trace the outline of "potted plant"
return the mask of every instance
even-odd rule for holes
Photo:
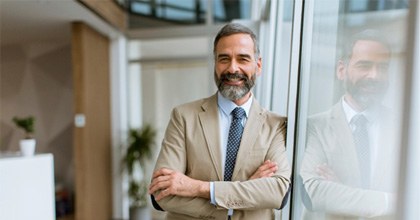
[[[33,116],[29,116],[21,118],[15,116],[12,120],[18,128],[22,129],[25,133],[24,139],[21,139],[19,143],[20,148],[22,155],[26,156],[30,156],[34,154],[35,151],[36,141],[33,136],[34,132],[34,127],[35,119]]]
[[[154,140],[156,133],[154,129],[149,125],[145,125],[142,129],[129,129],[129,141],[126,153],[123,159],[124,167],[128,174],[129,184],[128,194],[130,199],[130,220],[141,219],[150,219],[150,213],[147,207],[148,193],[148,187],[149,181],[146,180],[145,175],[146,175],[145,168],[147,160],[152,156],[152,149],[155,143]]]

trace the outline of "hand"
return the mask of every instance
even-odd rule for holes
[[[325,164],[318,165],[316,168],[316,173],[322,178],[329,181],[340,182],[340,181],[337,176],[334,172],[328,165],[324,163]]]
[[[269,160],[266,160],[254,173],[249,179],[249,180],[266,177],[271,177],[276,171],[277,173],[278,168],[276,163]]]
[[[153,194],[156,192],[160,191],[155,198],[156,202],[170,195],[174,195],[186,197],[195,197],[210,198],[210,183],[193,179],[180,172],[176,171],[166,168],[161,168],[153,173],[152,181],[149,188],[149,193]]]

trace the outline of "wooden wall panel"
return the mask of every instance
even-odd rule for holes
[[[110,62],[109,58],[110,42],[107,38],[101,35],[83,23],[76,22],[72,24],[72,54],[75,100],[75,113],[85,115],[85,125],[81,127],[75,127],[74,138],[75,187],[75,216],[76,220],[109,220],[112,216],[112,189],[111,156],[110,100]]]

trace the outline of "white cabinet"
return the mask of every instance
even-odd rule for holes
[[[53,156],[50,154],[41,154],[30,157],[6,157],[0,158],[0,220],[55,220],[55,202]]]

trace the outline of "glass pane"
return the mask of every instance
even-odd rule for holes
[[[175,0],[131,0],[129,3],[129,8],[130,12],[129,16],[130,28],[145,27],[152,25],[155,27],[158,26],[167,26],[183,24],[203,24],[205,20],[207,8],[207,0],[181,0],[183,1]]]
[[[213,8],[213,23],[229,22],[235,19],[251,19],[251,0],[180,0],[131,0],[127,2],[130,12],[129,18],[130,28],[145,27],[152,22],[154,26],[166,26],[181,25],[204,24],[207,18],[206,14],[208,10],[208,5],[211,4]]]
[[[151,13],[151,9],[150,4],[146,3],[138,2],[133,2],[131,5],[131,10],[137,13],[145,15],[150,15]]]
[[[351,219],[358,220],[370,218],[381,219],[395,219],[400,150],[399,146],[401,129],[400,128],[405,59],[405,48],[408,18],[408,2],[403,0],[383,1],[368,1],[358,0],[346,1],[325,0],[321,1],[306,1],[303,28],[302,55],[298,110],[295,171],[294,182],[294,194],[292,213],[293,219],[319,220],[326,219]]]
[[[175,21],[186,21],[186,22],[190,21],[194,21],[196,15],[194,11],[186,11],[170,8],[166,8],[161,10],[162,12],[162,14],[158,14],[158,16],[164,17],[165,19],[169,19]]]
[[[195,8],[195,0],[163,0],[159,0],[158,2],[164,5],[164,4],[176,6],[184,8],[191,10],[194,10]]]
[[[250,19],[251,17],[251,0],[213,0],[213,7],[214,19],[215,23],[222,22],[227,22],[231,21],[235,19]]]

